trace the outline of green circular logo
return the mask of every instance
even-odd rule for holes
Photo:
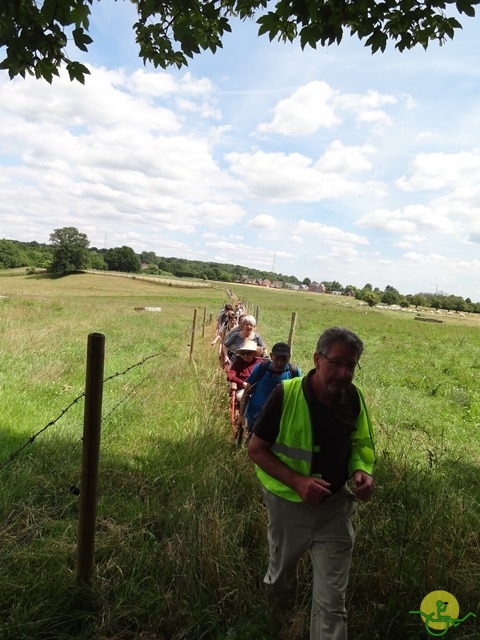
[[[460,609],[457,599],[450,593],[442,590],[435,590],[426,595],[422,601],[420,608],[421,612],[427,616],[426,627],[435,632],[440,631],[445,632],[449,627],[452,621],[457,620]],[[431,635],[443,635],[443,633],[434,633]]]

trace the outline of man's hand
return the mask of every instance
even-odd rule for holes
[[[315,505],[321,502],[331,495],[330,486],[331,484],[320,478],[300,476],[296,478],[294,490],[299,494],[302,501],[310,505]]]
[[[373,477],[361,470],[358,470],[353,473],[353,481],[355,485],[353,492],[358,500],[364,502],[368,500],[373,490],[374,482]]]
[[[248,446],[248,453],[253,462],[267,473],[292,489],[299,495],[302,501],[310,505],[314,505],[321,502],[331,495],[330,484],[324,480],[316,477],[308,477],[301,475],[287,467],[275,454],[271,452],[271,443],[263,440],[253,433]]]

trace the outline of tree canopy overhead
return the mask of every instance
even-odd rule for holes
[[[276,2],[269,0],[130,0],[137,7],[138,19],[133,25],[140,58],[156,67],[185,66],[190,58],[204,50],[214,51],[221,47],[224,35],[232,30],[232,20],[256,19],[259,34],[286,42],[298,39],[302,48],[339,44],[344,34],[355,35],[373,52],[384,51],[389,40],[401,51],[420,45],[426,48],[431,41],[443,42],[454,37],[455,29],[462,28],[454,13],[473,17],[479,0],[281,0]],[[67,46],[86,52],[92,40],[89,34],[89,21],[93,0],[2,0],[0,4],[0,45],[5,52],[0,68],[8,71],[10,78],[30,74],[50,82],[64,64],[71,80],[84,81],[89,68],[70,57]]]

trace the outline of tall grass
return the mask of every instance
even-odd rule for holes
[[[245,450],[235,448],[229,427],[226,383],[210,344],[212,327],[197,336],[192,360],[189,356],[193,308],[216,314],[226,299],[225,289],[185,290],[117,278],[80,275],[55,280],[17,276],[0,285],[11,297],[1,302],[3,336],[1,356],[2,424],[0,435],[0,463],[83,392],[87,333],[98,331],[106,334],[104,409],[94,581],[89,589],[75,585],[78,497],[70,487],[79,487],[82,419],[81,400],[1,469],[0,496],[0,639],[221,640],[273,639],[263,597],[262,580],[266,558],[265,518],[260,489]],[[378,461],[374,499],[359,508],[356,518],[357,541],[349,591],[350,640],[414,640],[428,637],[419,617],[411,615],[427,593],[438,588],[452,592],[460,603],[461,615],[471,611],[479,615],[480,446],[478,438],[480,411],[476,381],[480,362],[480,341],[477,325],[451,320],[442,324],[415,323],[412,315],[365,309],[316,295],[233,286],[236,293],[260,309],[259,329],[268,344],[287,339],[292,311],[298,312],[293,359],[307,372],[319,332],[331,324],[347,325],[361,335],[367,346],[356,381],[366,393],[374,420]],[[300,567],[301,589],[284,636],[296,640],[307,637],[310,568],[306,560]],[[457,639],[480,637],[478,617],[449,632]],[[161,306],[160,313],[134,311],[141,306]]]

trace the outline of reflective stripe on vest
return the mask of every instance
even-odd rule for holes
[[[302,388],[302,378],[294,378],[283,382],[283,399],[282,414],[278,436],[270,449],[287,467],[304,476],[310,476],[313,456],[313,452],[319,451],[321,447],[313,446],[313,435],[308,406]],[[362,470],[369,474],[373,471],[375,456],[371,423],[361,390],[356,386],[360,402],[360,412],[356,419],[356,428],[352,436],[352,451],[347,472],[351,475],[355,470]],[[255,470],[260,481],[267,490],[288,500],[295,502],[301,502],[300,497],[294,490],[272,477],[257,466]]]
[[[270,449],[286,466],[300,474],[306,476],[310,476],[313,453],[313,436],[308,406],[302,388],[302,378],[294,378],[282,382],[283,390],[283,399],[282,414],[277,438]],[[277,480],[256,466],[257,477],[267,490],[290,501],[300,502],[301,498],[294,490]]]
[[[287,457],[292,459],[304,461],[310,463],[312,458],[311,453],[305,451],[301,449],[290,447],[284,444],[280,443],[274,443],[271,448],[271,451],[275,453],[282,454]]]

